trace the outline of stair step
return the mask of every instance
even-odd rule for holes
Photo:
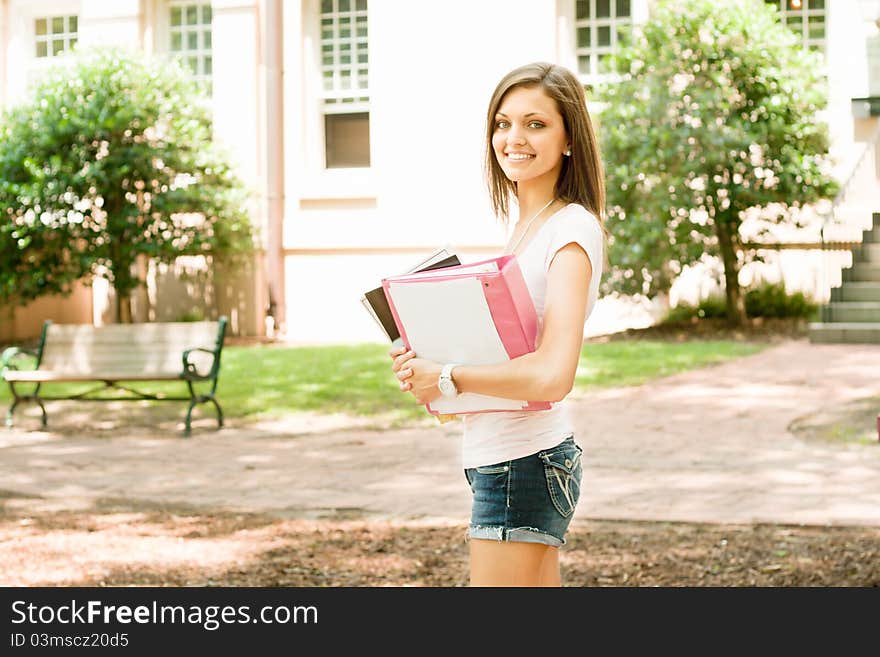
[[[855,262],[852,267],[842,270],[842,280],[845,282],[853,281],[870,282],[880,282],[880,263],[859,262]]]
[[[875,237],[872,230],[871,233],[863,233],[863,243],[853,248],[853,257],[854,261],[870,263],[876,263],[880,264],[880,242],[874,241]]]
[[[850,281],[837,288],[831,289],[831,302],[880,302],[880,281],[876,282],[866,282]]]
[[[861,323],[837,322],[833,323],[810,323],[809,328],[809,338],[812,343],[845,343],[849,344],[862,343],[880,344],[880,322],[870,323]]]
[[[827,304],[826,311],[823,315],[824,319],[831,322],[875,322],[880,323],[880,302],[866,301],[841,301]]]

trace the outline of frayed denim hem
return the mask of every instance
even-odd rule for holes
[[[557,547],[564,545],[565,541],[540,530],[529,527],[521,527],[506,529],[500,526],[493,526],[471,525],[467,536],[471,538],[513,542],[539,543]]]

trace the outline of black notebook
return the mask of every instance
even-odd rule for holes
[[[399,340],[400,336],[382,286],[381,285],[363,294],[361,301],[391,342]],[[457,255],[448,248],[442,248],[405,273],[413,273],[460,265],[461,263]]]

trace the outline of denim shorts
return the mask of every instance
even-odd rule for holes
[[[579,498],[582,473],[581,458],[583,451],[571,435],[555,447],[521,458],[491,465],[465,469],[465,475],[473,493],[472,515],[468,533],[470,538],[541,543],[557,547],[566,543],[564,538]]]

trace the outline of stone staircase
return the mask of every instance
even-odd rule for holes
[[[821,321],[809,325],[809,340],[814,343],[880,343],[880,213],[873,213],[873,227],[862,234],[862,243],[852,249],[852,268],[842,270],[842,285],[831,290],[830,302],[820,308]]]

